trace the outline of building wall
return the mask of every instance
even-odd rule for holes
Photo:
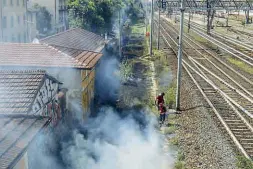
[[[66,88],[68,89],[66,97],[66,101],[67,103],[66,108],[72,113],[79,119],[86,119],[90,112],[90,107],[92,106],[94,97],[94,93],[95,73],[95,67],[91,70],[78,69],[70,68],[43,68],[43,70],[46,70],[47,74],[48,74],[55,78],[59,81],[63,83],[60,88]],[[34,67],[11,67],[7,66],[5,67],[1,66],[0,70],[29,70],[40,69],[42,68]],[[46,109],[49,105],[45,105],[45,111],[47,111]],[[44,90],[43,87],[42,90]]]
[[[62,87],[68,89],[67,96],[67,109],[71,111],[73,113],[77,113],[74,115],[80,119],[86,119],[90,112],[90,108],[92,105],[94,97],[94,93],[95,73],[95,68],[91,70],[73,69],[57,69],[49,68],[48,67],[47,72],[58,80],[63,83]]]
[[[63,9],[62,6],[67,5],[67,0],[29,0],[33,3],[36,3],[47,8],[48,12],[49,11],[52,16],[51,25],[52,23],[52,28],[55,29],[56,32],[61,32],[65,30],[66,30],[67,25],[67,10],[61,10]],[[66,19],[66,22],[63,21],[65,21]]]
[[[6,42],[27,42],[29,41],[28,34],[28,25],[33,24],[29,22],[34,22],[34,20],[29,20],[28,17],[30,17],[30,13],[27,12],[27,5],[26,0],[1,0],[1,3],[2,2],[0,7],[1,13],[0,21],[1,25],[0,36],[1,41]],[[31,27],[33,32],[37,31],[34,31],[34,27]],[[36,26],[36,21],[35,24]]]
[[[18,162],[14,167],[13,169],[28,169],[28,157],[27,152],[25,153],[24,154]]]
[[[82,70],[81,74],[82,82],[82,102],[83,108],[85,111],[86,112],[83,116],[84,120],[89,114],[90,112],[90,106],[93,106],[94,95],[94,91],[95,75],[95,68],[91,69],[93,70]]]

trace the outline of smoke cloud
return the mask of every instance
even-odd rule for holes
[[[104,52],[103,57],[100,62],[96,70],[95,89],[95,93],[97,101],[100,104],[114,104],[117,99],[118,89],[119,91],[120,85],[120,77],[118,76],[119,70],[119,62],[116,57],[111,56],[108,53]]]
[[[49,139],[49,141],[45,142],[46,137],[42,136],[36,147],[36,151],[38,153],[41,162],[36,164],[36,168],[45,168],[48,166],[54,166],[54,168],[79,169],[158,169],[156,168],[165,169],[171,169],[173,164],[173,159],[171,155],[166,155],[162,148],[163,143],[160,135],[155,128],[156,122],[156,118],[147,110],[134,111],[136,110],[129,111],[127,115],[124,116],[109,107],[105,107],[100,110],[98,117],[89,119],[87,123],[77,125],[71,129],[67,129],[62,126],[63,132],[58,136],[60,144],[58,148],[54,138]],[[37,151],[42,148],[41,145],[45,145],[44,151]],[[140,124],[140,117],[142,117]],[[50,153],[50,149],[53,153]]]

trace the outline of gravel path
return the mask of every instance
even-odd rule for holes
[[[177,135],[179,139],[179,143],[180,149],[184,152],[185,156],[186,167],[193,169],[197,168],[206,169],[236,169],[236,156],[233,149],[226,136],[224,135],[216,122],[215,118],[212,118],[213,114],[203,99],[200,93],[197,89],[188,75],[183,71],[181,96],[182,102],[181,101],[182,109],[182,114],[178,115],[177,122],[180,126],[178,132],[177,130]],[[176,56],[168,55],[169,64],[171,67],[174,77],[176,77],[176,69],[177,61],[175,57]],[[164,45],[163,41],[162,43],[163,47]]]

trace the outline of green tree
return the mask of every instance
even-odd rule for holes
[[[37,14],[36,15],[36,27],[39,32],[44,34],[48,32],[50,29],[51,31],[51,15],[47,9],[45,8],[47,7],[38,6],[40,5],[36,4],[35,3],[34,8],[38,10]]]
[[[111,19],[114,13],[124,6],[123,5],[124,1],[120,0],[95,0],[97,1],[91,0],[68,0],[69,14],[69,18],[70,26],[73,27],[78,27],[87,29],[91,31],[102,33],[103,33],[111,29],[112,24],[111,23]]]

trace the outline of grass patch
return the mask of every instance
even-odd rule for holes
[[[171,134],[175,133],[176,129],[176,127],[177,126],[173,125],[172,126],[164,128],[164,132],[163,130],[164,134],[167,134],[165,135],[170,134]]]
[[[184,161],[185,160],[185,156],[183,152],[178,152],[177,160],[178,159],[180,161]]]
[[[183,161],[177,161],[175,164],[174,168],[177,169],[186,169],[185,164],[185,162]]]
[[[126,81],[127,79],[133,75],[133,63],[132,63],[128,61],[123,61],[120,65],[120,76],[122,81]]]
[[[177,138],[176,136],[172,138],[169,140],[169,143],[172,145],[178,146],[179,144],[178,136]]]
[[[172,82],[167,90],[165,90],[165,97],[164,95],[166,105],[169,105],[169,108],[171,108],[175,107],[176,97],[176,84],[174,81],[173,84]]]
[[[185,165],[185,161],[183,160],[185,160],[185,156],[183,152],[179,151],[177,156],[177,160],[174,167],[176,169],[186,169]]]
[[[232,58],[228,58],[228,61],[233,64],[240,68],[241,69],[248,73],[253,74],[253,68],[245,63],[239,60]]]
[[[146,29],[144,25],[140,24],[135,24],[137,25],[131,26],[131,33],[136,34],[145,34]]]
[[[238,169],[253,169],[253,162],[245,157],[243,156],[237,156],[237,165]]]

